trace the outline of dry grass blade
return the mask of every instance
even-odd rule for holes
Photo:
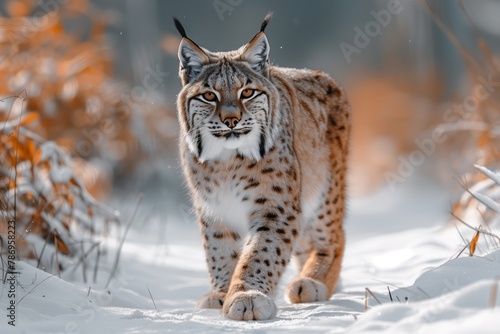
[[[37,284],[32,288],[22,297],[21,297],[17,303],[17,306],[30,294],[39,286],[49,279],[53,277],[55,277],[55,275],[50,275]]]
[[[368,309],[368,295],[371,295],[374,299],[380,306],[381,302],[380,301],[373,293],[369,288],[365,288],[365,294],[364,307],[366,312]]]
[[[428,298],[432,298],[429,294],[420,287],[417,287],[418,290],[422,293]]]
[[[55,259],[55,264],[57,276],[60,277],[60,270],[59,255],[59,239],[54,237],[54,241]]]
[[[393,302],[393,298],[389,287],[388,285],[387,288],[389,296],[391,302]]]
[[[83,281],[86,285],[87,281],[87,277],[86,272],[87,271],[86,258],[85,256],[82,256],[81,261],[82,271]],[[82,255],[85,254],[84,244],[82,240],[80,243],[81,253]]]
[[[93,280],[94,285],[97,281],[97,275],[100,261],[100,257],[101,253],[100,247],[98,247],[97,252],[96,258],[94,266],[93,279]]]
[[[464,0],[460,1],[460,5],[469,22],[473,29],[478,42],[478,46],[486,60],[488,65],[492,66],[494,70],[498,71],[500,70],[496,63],[492,52],[488,45],[482,36],[480,36],[477,26],[472,19],[470,15]]]
[[[497,295],[498,291],[498,287],[500,279],[500,276],[497,276],[493,284],[490,295],[489,307],[493,310],[496,306]]]
[[[144,197],[144,193],[141,193],[137,198],[133,213],[126,227],[125,233],[124,234],[120,242],[119,246],[117,250],[117,254],[111,271],[110,275],[106,284],[105,287],[106,288],[108,287],[111,281],[114,276],[117,269],[120,258],[122,248],[129,230],[133,222],[138,211],[138,209]]]
[[[6,279],[7,271],[5,268],[5,262],[3,258],[3,252],[0,251],[0,256],[1,268],[1,272],[5,274],[2,275],[2,283],[4,284],[6,283]],[[0,234],[0,250],[3,249],[4,245],[4,241],[2,236]]]
[[[46,238],[42,248],[40,254],[37,258],[37,263],[36,268],[40,268],[40,267],[42,260],[43,255],[49,240],[49,238]]]
[[[457,255],[455,258],[458,258],[465,250],[469,246],[469,242],[465,239],[457,226],[458,225],[453,225],[461,238],[465,245]],[[451,260],[453,257],[453,256],[449,259]]]
[[[484,235],[488,235],[492,237],[498,241],[500,241],[500,237],[497,235],[491,232],[482,230],[474,227],[464,221],[452,212],[451,211],[451,215],[456,219],[466,226],[473,230],[477,232],[483,233]]]
[[[470,245],[471,244],[466,242],[466,244],[460,251],[455,258],[459,258],[462,253],[468,248],[469,248]]]
[[[476,73],[481,72],[481,68],[482,68],[480,64],[469,51],[465,48],[463,46],[455,35],[437,14],[431,5],[429,0],[425,0],[423,6],[431,16],[436,24],[437,24],[442,31],[455,46],[459,51],[469,65]]]
[[[148,292],[155,308],[157,312],[159,311],[154,300],[154,299],[148,286],[146,285]]]
[[[92,245],[85,253],[81,253],[78,260],[75,263],[71,268],[71,272],[73,273],[78,269],[81,264],[82,266],[85,260],[86,262],[87,257],[92,253],[95,248],[100,246],[100,242],[96,242],[92,244]]]

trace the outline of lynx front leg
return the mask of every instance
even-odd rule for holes
[[[342,226],[342,222],[344,217],[344,196],[343,189],[330,188],[324,203],[317,216],[314,224],[310,232],[312,243],[312,248],[299,276],[290,283],[287,288],[285,294],[290,303],[299,303],[321,301],[328,300],[332,294],[339,276],[342,259],[344,251],[344,234]]]
[[[211,286],[211,292],[199,299],[196,306],[199,309],[220,309],[223,305],[225,296],[229,288],[230,283],[237,261],[241,247],[241,239],[240,235],[218,223],[214,223],[208,218],[199,217],[199,220],[204,246],[209,273]]]
[[[298,233],[297,228],[300,213],[298,209],[289,209],[287,213],[281,206],[260,211],[257,217],[251,221],[260,221],[260,223],[254,223],[251,228],[250,235],[239,259],[223,308],[223,315],[235,320],[262,320],[269,319],[275,316],[277,312],[276,305],[272,299],[274,290],[291,256],[293,245]]]

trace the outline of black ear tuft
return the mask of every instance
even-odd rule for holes
[[[272,17],[273,13],[274,12],[269,12],[265,17],[260,29],[260,32],[264,32],[268,24]]]
[[[174,22],[175,26],[180,34],[183,38],[187,38],[187,36],[184,28],[179,20],[175,17],[173,17]]]

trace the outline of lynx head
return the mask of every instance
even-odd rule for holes
[[[182,88],[177,101],[178,113],[183,138],[186,142],[189,149],[201,162],[208,160],[223,160],[236,155],[244,156],[253,159],[260,160],[273,145],[278,122],[278,93],[270,78],[269,52],[270,48],[264,31],[272,15],[268,14],[264,20],[260,30],[249,43],[234,51],[224,52],[212,52],[200,47],[187,37],[184,29],[178,20],[174,18],[175,24],[182,37],[178,52],[180,67],[179,73],[182,83]]]

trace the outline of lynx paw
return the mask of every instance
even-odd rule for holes
[[[225,293],[219,292],[212,292],[203,296],[197,301],[196,305],[196,309],[221,309],[224,303]]]
[[[223,309],[223,315],[234,320],[266,320],[275,317],[277,313],[277,308],[272,299],[258,291],[252,290],[250,291],[238,292],[226,299]]]
[[[324,301],[328,300],[328,290],[325,284],[319,281],[309,278],[296,278],[289,284],[285,292],[285,295],[290,303],[303,303],[320,301]]]

